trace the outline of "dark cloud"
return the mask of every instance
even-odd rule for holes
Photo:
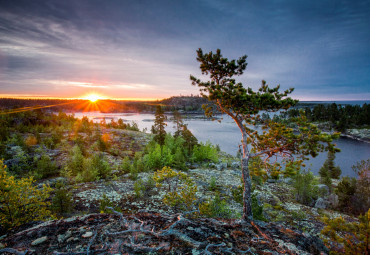
[[[221,48],[225,56],[236,58],[247,53],[249,64],[245,76],[240,78],[246,85],[256,87],[260,85],[260,80],[265,79],[272,85],[280,83],[283,88],[294,86],[296,95],[306,100],[324,96],[338,98],[351,94],[351,99],[369,99],[370,93],[370,1],[364,1],[224,1],[220,0],[168,1],[116,1],[82,0],[76,1],[2,0],[0,4],[0,93],[8,93],[13,87],[13,93],[27,94],[40,90],[35,88],[41,84],[50,84],[54,89],[42,93],[54,96],[55,91],[63,89],[63,82],[85,82],[110,84],[110,88],[101,85],[102,92],[119,97],[135,93],[130,89],[133,84],[145,84],[148,91],[143,91],[139,86],[135,96],[146,92],[159,97],[196,92],[196,88],[190,86],[188,79],[190,73],[199,74],[198,65],[195,60],[195,50],[201,46],[205,51]],[[118,83],[124,86],[113,86]]]

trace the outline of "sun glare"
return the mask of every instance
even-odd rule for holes
[[[101,97],[95,94],[91,94],[85,97],[85,98],[91,102],[95,102],[99,100],[100,98]]]

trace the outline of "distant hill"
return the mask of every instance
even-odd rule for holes
[[[26,99],[4,98],[0,98],[0,109],[4,110],[15,109],[19,109],[27,107],[31,107],[37,109],[46,109],[52,111],[67,111],[74,112],[99,111],[107,113],[116,112],[154,112],[157,104],[162,105],[165,111],[173,111],[175,110],[187,112],[202,112],[202,105],[208,103],[208,100],[199,96],[174,96],[166,99],[154,101],[132,101],[110,100],[100,100],[96,103],[90,103],[90,101],[82,99],[75,100],[59,99]]]

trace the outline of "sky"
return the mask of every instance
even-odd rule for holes
[[[76,0],[38,1],[0,0],[0,97],[82,98],[94,92],[105,98],[126,99],[159,99],[182,95],[200,94],[198,88],[191,85],[189,78],[190,74],[203,79],[196,58],[196,50],[201,47],[205,53],[220,48],[224,57],[235,59],[247,54],[248,65],[244,75],[235,78],[246,87],[259,88],[263,79],[272,87],[280,84],[282,89],[296,88],[291,97],[302,100],[370,100],[370,1],[344,0],[285,0],[238,0],[164,0]]]

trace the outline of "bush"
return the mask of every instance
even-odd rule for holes
[[[330,245],[331,249],[331,254],[369,254],[370,248],[370,210],[369,208],[366,214],[359,217],[359,222],[347,222],[341,217],[333,219],[330,219],[326,217],[322,220],[328,225],[320,232],[324,237],[324,241],[326,245]]]
[[[215,198],[206,202],[204,202],[199,205],[199,209],[200,215],[207,216],[205,217],[220,218],[231,218],[234,216],[234,212],[232,212],[229,208],[227,203],[225,199],[221,199],[219,194],[216,194]]]
[[[156,171],[153,178],[156,183],[156,187],[162,187],[165,182],[167,191],[162,201],[167,205],[183,210],[190,210],[193,208],[196,197],[197,187],[193,181],[184,173],[180,171],[178,172],[173,171],[170,167],[163,167],[163,169]]]
[[[204,161],[216,163],[218,162],[218,153],[216,147],[214,146],[209,142],[205,143],[207,144],[200,143],[199,145],[194,146],[192,158],[194,162],[204,162]]]
[[[341,174],[341,169],[337,166],[334,165],[335,155],[335,153],[329,151],[328,154],[327,159],[324,163],[322,167],[320,169],[319,173],[322,178],[329,177],[335,179],[339,179],[339,178]]]
[[[357,185],[356,186],[355,199],[356,203],[354,206],[356,209],[355,213],[358,214],[363,213],[364,215],[370,206],[370,159],[366,160],[363,160],[357,163],[356,165],[352,166],[353,171],[358,175]]]
[[[356,191],[356,179],[354,178],[347,177],[343,177],[341,181],[339,183],[335,191],[335,192],[338,196],[339,203],[338,205],[340,210],[348,212],[352,212],[354,208],[353,207],[353,201],[354,195]]]
[[[57,213],[62,215],[68,213],[72,210],[73,204],[72,195],[67,189],[64,182],[57,182],[55,190],[55,194],[52,200],[52,207],[53,211]]]
[[[75,145],[72,149],[68,161],[67,159],[67,163],[64,169],[64,175],[67,177],[71,177],[83,172],[84,168],[84,158],[81,151],[80,147],[77,145]]]
[[[49,197],[52,190],[49,186],[44,185],[42,189],[38,189],[32,185],[34,181],[32,177],[28,178],[15,179],[14,176],[10,176],[6,171],[6,167],[0,159],[0,217],[1,226],[6,229],[8,229],[19,226],[30,221],[43,220],[54,217],[49,209],[50,204],[47,200]]]
[[[136,197],[142,197],[148,195],[151,190],[155,187],[155,183],[153,177],[151,176],[150,175],[147,181],[139,180],[134,183],[134,190]]]
[[[302,204],[311,206],[319,194],[319,191],[316,185],[317,183],[315,182],[314,175],[310,172],[303,171],[302,173],[298,173],[293,179],[293,185],[295,190],[296,200]]]
[[[260,205],[257,198],[256,194],[252,194],[251,199],[252,210],[253,216],[254,219],[263,221],[267,221],[263,214],[263,205]]]
[[[108,207],[112,207],[113,209],[113,203],[106,194],[103,194],[101,199],[100,200],[99,205],[99,209],[100,213],[105,213],[110,212],[110,210],[106,208]]]
[[[38,159],[35,158],[36,166],[36,168],[34,172],[34,176],[39,179],[48,177],[56,174],[58,170],[56,164],[51,159],[45,152],[40,152],[42,153],[40,158]]]
[[[130,157],[126,157],[122,160],[120,168],[121,172],[125,173],[126,174],[130,172],[131,166],[131,162],[129,158]]]

